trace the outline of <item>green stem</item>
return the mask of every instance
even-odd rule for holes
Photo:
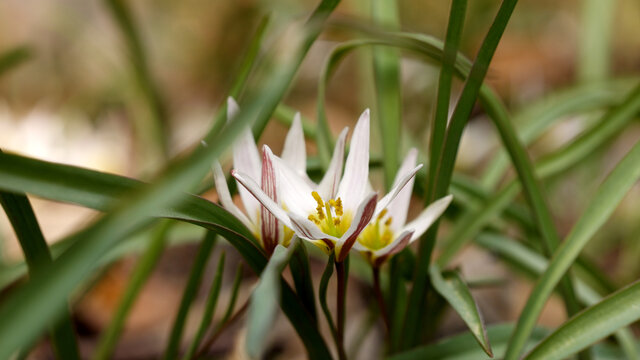
[[[373,278],[373,287],[375,294],[385,325],[386,332],[388,337],[391,328],[390,321],[387,310],[385,304],[384,297],[381,289],[380,280],[380,271],[379,267],[372,266]]]
[[[346,276],[347,270],[345,264],[348,260],[339,262],[335,262],[337,281],[337,332],[336,330],[337,338],[337,343],[339,358],[341,360],[347,360],[344,341],[346,296],[347,289],[346,286]]]

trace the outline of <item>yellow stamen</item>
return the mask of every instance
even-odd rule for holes
[[[383,219],[387,213],[387,209],[386,208],[382,210],[378,216],[377,219],[379,221]]]
[[[391,216],[389,216],[385,222],[384,224],[387,226],[390,226],[392,222],[392,220],[393,220]]]
[[[312,194],[313,198],[315,199],[318,204],[319,207],[324,207],[324,204],[322,199],[319,194],[315,191],[313,191]]]
[[[334,221],[334,225],[338,226],[339,225],[341,221],[340,218],[335,218]]]
[[[341,216],[343,215],[343,208],[342,201],[340,197],[339,197],[334,201],[335,205],[334,206],[336,211],[336,215]]]

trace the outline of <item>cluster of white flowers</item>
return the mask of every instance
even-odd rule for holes
[[[358,250],[375,266],[379,266],[387,259],[421,236],[445,210],[451,201],[451,194],[432,203],[415,219],[406,224],[407,216],[415,175],[422,165],[416,165],[417,151],[413,148],[408,154],[399,169],[391,191],[379,200],[368,179],[369,165],[369,110],[365,110],[355,126],[346,162],[343,161],[348,128],[343,129],[337,141],[329,167],[319,184],[314,183],[306,174],[306,155],[304,138],[299,113],[295,117],[286,139],[281,157],[274,155],[268,146],[264,145],[261,157],[249,128],[243,133],[233,149],[233,165],[232,176],[239,182],[238,190],[245,209],[244,213],[233,203],[220,164],[214,164],[214,177],[221,204],[248,227],[261,242],[267,252],[271,253],[277,244],[288,245],[294,233],[300,238],[311,242],[328,253],[335,252],[336,261],[343,261],[352,247]],[[233,99],[228,99],[228,121],[232,119],[239,108]]]

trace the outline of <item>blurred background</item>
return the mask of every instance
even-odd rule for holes
[[[148,180],[171,158],[192,149],[210,126],[229,89],[262,16],[271,12],[273,17],[263,45],[266,52],[292,23],[304,21],[315,5],[314,1],[281,0],[266,2],[247,0],[125,1],[141,41],[133,47],[128,43],[108,0],[82,1],[7,0],[0,2],[0,51],[16,66],[0,66],[0,149],[24,155]],[[572,85],[609,79],[635,79],[640,72],[640,3],[633,0],[608,0],[616,5],[603,7],[601,35],[609,41],[608,51],[591,58],[584,54],[594,38],[583,27],[589,16],[585,1],[520,0],[486,77],[513,114]],[[170,236],[179,244],[168,248],[131,312],[115,356],[118,360],[156,358],[162,353],[202,230],[185,224],[173,227]],[[546,180],[545,187],[561,238],[567,234],[603,177],[640,136],[640,126],[635,124],[617,140],[561,177]],[[587,256],[620,285],[640,277],[640,221],[640,189],[637,185],[587,249]],[[368,23],[372,17],[368,0],[343,0],[332,17],[333,22],[310,51],[284,103],[309,119],[315,119],[318,77],[331,49],[339,43],[359,36],[343,24]],[[475,292],[487,323],[511,321],[518,316],[531,284],[486,252],[469,246],[456,260],[465,275],[505,280],[498,286],[483,287]],[[73,312],[83,351],[88,357],[116,307],[137,259],[135,254],[107,266],[86,288],[79,291]],[[376,118],[371,50],[357,50],[342,63],[327,89],[327,115],[335,135],[343,126],[352,126],[365,108],[371,107]],[[426,147],[438,79],[438,67],[404,53],[401,66],[403,109],[403,150],[414,144]],[[480,174],[500,143],[493,126],[478,105],[465,132],[456,169],[472,178]],[[47,240],[53,243],[89,223],[98,213],[83,208],[30,198]],[[444,37],[450,2],[402,0],[397,1],[403,30]],[[498,0],[470,0],[460,49],[472,60],[497,10]],[[557,148],[581,132],[589,121],[573,116],[558,122],[529,148],[534,159]],[[279,321],[270,343],[274,355],[303,357],[305,353],[287,321]],[[0,214],[0,264],[8,269],[23,257],[7,218]],[[214,354],[242,358],[243,322],[239,322],[214,344]],[[347,325],[347,337],[356,338],[358,323],[365,321],[369,305],[355,278],[349,303],[353,321]],[[287,126],[272,120],[259,142],[271,145],[278,154]],[[554,327],[565,319],[561,302],[550,301],[540,322]],[[195,332],[209,286],[204,286],[187,323],[186,339]],[[223,292],[230,287],[238,258],[231,247],[221,244],[216,251],[227,250],[228,277]],[[377,326],[365,339],[361,359],[379,351],[375,339],[382,328]],[[453,313],[443,323],[441,336],[463,330],[464,326]],[[51,351],[44,340],[28,357],[35,359],[51,359]],[[256,280],[248,269],[239,296],[244,302]],[[380,154],[378,127],[373,126],[372,154]],[[211,284],[216,261],[210,262],[203,284]],[[588,62],[604,62],[602,73],[589,72]],[[320,258],[312,264],[319,275],[324,265]],[[454,99],[462,85],[454,83]],[[381,184],[382,174],[374,173],[374,179]],[[204,195],[215,201],[215,191]],[[140,75],[140,63],[149,71]],[[308,149],[313,155],[314,145],[309,143]]]

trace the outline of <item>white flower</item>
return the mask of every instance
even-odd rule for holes
[[[399,252],[422,235],[446,209],[452,200],[451,194],[442,198],[429,205],[419,216],[405,225],[413,187],[414,180],[412,177],[409,182],[389,204],[386,209],[379,213],[360,234],[354,248],[362,253],[370,262],[374,266],[379,266],[391,256]],[[417,155],[417,149],[411,149],[399,169],[394,182],[394,186],[400,183],[406,176],[412,172],[415,166]]]
[[[214,179],[219,198],[223,207],[242,222],[259,239],[266,251],[270,254],[278,243],[287,246],[294,232],[284,226],[269,212],[264,209],[251,193],[241,186],[237,186],[245,211],[243,213],[233,202],[220,164],[216,161],[213,166]],[[233,164],[234,168],[247,174],[254,179],[261,179],[262,189],[276,202],[278,198],[274,191],[272,169],[269,161],[262,161],[250,128],[247,128],[240,136],[233,148]],[[307,179],[306,170],[306,154],[304,137],[299,112],[294,117],[292,125],[286,137],[282,155],[282,159],[300,176]],[[230,96],[227,101],[227,121],[232,120],[239,110],[237,103]]]
[[[327,172],[319,185],[315,185],[283,159],[276,157],[266,145],[263,149],[263,163],[274,170],[273,174],[276,178],[274,192],[277,196],[276,200],[256,182],[257,177],[240,168],[233,169],[232,175],[267,209],[287,227],[291,229],[301,238],[312,242],[327,252],[335,251],[337,261],[343,261],[359,235],[371,220],[384,210],[422,165],[420,165],[409,171],[398,181],[390,192],[378,202],[376,193],[372,191],[368,183],[369,157],[369,110],[365,110],[356,125],[352,138],[350,151],[341,178],[345,138],[348,129],[344,129],[339,138]],[[265,182],[263,170],[262,182]]]

